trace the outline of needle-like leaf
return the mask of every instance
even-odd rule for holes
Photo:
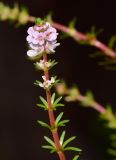
[[[66,140],[63,144],[63,148],[64,148],[72,141],[77,137],[74,136]]]
[[[62,143],[63,144],[66,132],[64,131],[63,131],[60,138],[60,143],[62,147]]]
[[[55,148],[55,144],[51,139],[46,136],[44,136],[44,139]]]

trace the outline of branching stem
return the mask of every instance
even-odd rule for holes
[[[116,59],[116,51],[113,50],[106,45],[101,42],[96,38],[91,38],[86,34],[80,32],[75,29],[71,28],[55,22],[53,21],[49,22],[53,25],[52,26],[61,31],[68,34],[70,36],[74,39],[79,42],[85,41],[89,44],[97,48],[103,52],[103,54],[111,58],[112,59]],[[35,22],[35,20],[36,18],[31,16],[30,15],[29,22]]]

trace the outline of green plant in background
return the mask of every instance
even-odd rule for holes
[[[92,27],[91,31],[85,34],[78,31],[75,27],[75,19],[70,22],[68,27],[53,21],[50,13],[46,18],[46,20],[41,20],[43,19],[31,16],[25,7],[20,7],[16,3],[12,8],[5,4],[0,1],[0,20],[5,21],[7,20],[16,24],[16,26],[25,25],[29,22],[34,23],[36,22],[36,24],[28,29],[28,35],[27,40],[29,44],[30,49],[28,50],[27,54],[30,59],[34,61],[34,66],[35,64],[36,69],[41,71],[45,74],[42,76],[43,82],[36,80],[35,85],[41,87],[45,90],[46,94],[46,98],[40,97],[41,103],[37,104],[38,107],[47,111],[50,119],[50,124],[42,121],[38,120],[38,123],[42,126],[50,130],[51,134],[52,132],[53,140],[45,135],[44,138],[48,144],[41,147],[50,150],[51,153],[57,152],[58,156],[59,156],[60,160],[64,160],[66,159],[65,155],[65,151],[73,150],[77,152],[77,153],[73,160],[77,160],[79,157],[79,153],[81,149],[70,146],[68,146],[71,141],[75,140],[75,137],[72,137],[66,140],[65,139],[66,131],[63,131],[59,138],[58,130],[60,127],[64,127],[70,120],[62,120],[63,112],[62,112],[55,117],[54,112],[56,112],[58,108],[64,106],[61,102],[62,97],[56,98],[56,93],[51,94],[51,90],[53,86],[56,86],[57,92],[61,95],[65,95],[65,100],[69,102],[72,101],[79,101],[81,106],[86,107],[90,107],[94,109],[99,112],[100,118],[106,122],[106,127],[112,130],[112,134],[109,137],[111,141],[111,146],[107,151],[113,156],[114,160],[116,156],[116,114],[114,114],[110,106],[108,105],[105,107],[95,101],[93,94],[90,90],[83,96],[77,87],[67,88],[65,83],[58,83],[57,77],[50,77],[49,72],[50,69],[58,63],[54,60],[48,60],[48,54],[55,53],[55,48],[60,44],[56,42],[58,33],[57,33],[56,29],[63,32],[63,37],[71,37],[77,42],[81,45],[90,45],[95,47],[99,49],[97,53],[92,55],[93,58],[97,55],[105,55],[104,61],[99,63],[101,65],[105,65],[107,68],[114,69],[116,68],[116,53],[115,48],[116,40],[116,36],[112,36],[107,46],[101,42],[96,38],[100,31],[96,32],[95,27]]]
[[[88,92],[84,95],[81,94],[79,88],[76,86],[75,86],[71,88],[69,88],[67,87],[65,82],[63,82],[56,85],[56,90],[59,95],[65,95],[65,99],[67,102],[71,102],[75,101],[79,102],[81,106],[86,107],[86,108],[89,107],[95,110],[99,113],[99,116],[102,121],[105,121],[105,127],[111,131],[111,135],[109,135],[109,139],[111,144],[110,148],[107,151],[108,153],[113,156],[114,159],[116,156],[116,113],[113,113],[112,108],[110,105],[108,105],[105,107],[98,103],[94,98],[94,96],[92,92],[90,91],[86,91]]]

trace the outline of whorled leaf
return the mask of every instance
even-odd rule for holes
[[[75,155],[77,156],[74,156],[73,160],[78,160],[79,156],[80,155]]]
[[[57,117],[55,123],[57,127],[64,126],[66,126],[64,125],[70,121],[68,120],[64,120],[60,121],[63,115],[63,112],[61,112]]]
[[[42,121],[38,121],[40,120],[36,121],[43,127],[50,129],[51,129],[51,126],[46,123]]]

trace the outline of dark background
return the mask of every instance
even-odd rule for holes
[[[28,61],[26,55],[27,47],[26,42],[27,28],[31,25],[24,26],[17,29],[12,25],[7,22],[0,22],[0,160],[24,160],[53,159],[57,157],[51,156],[48,152],[41,149],[41,145],[44,143],[43,136],[51,134],[37,124],[37,119],[47,121],[47,114],[37,108],[36,104],[38,101],[38,96],[42,94],[42,90],[34,86],[33,83],[36,79],[40,79],[41,74],[35,71],[32,62]],[[65,79],[70,87],[73,83],[77,84],[83,94],[89,89],[93,90],[96,100],[105,105],[109,103],[113,105],[115,110],[116,101],[115,97],[116,87],[116,72],[114,71],[106,70],[97,64],[99,60],[89,58],[89,54],[96,52],[95,48],[88,46],[80,46],[75,41],[70,38],[64,40],[60,40],[61,46],[57,48],[57,52],[54,56],[59,63],[54,72],[61,78]],[[54,12],[54,19],[59,22],[67,25],[69,21],[75,17],[77,18],[77,22],[76,27],[83,32],[88,32],[93,25],[95,25],[97,29],[104,28],[104,31],[99,38],[106,43],[112,34],[116,34],[116,23],[115,19],[116,15],[116,0],[70,0],[72,1],[66,0],[17,0],[18,4],[23,4],[29,7],[31,15],[43,17],[51,10]],[[106,130],[98,119],[98,113],[90,109],[81,108],[79,104],[75,103],[68,103],[64,109],[65,117],[70,119],[71,121],[67,128],[66,128],[68,136],[77,135],[77,143],[74,144],[83,149],[81,159],[85,160],[103,160],[112,159],[104,152],[109,145]],[[2,1],[12,6],[15,1],[13,0]]]

